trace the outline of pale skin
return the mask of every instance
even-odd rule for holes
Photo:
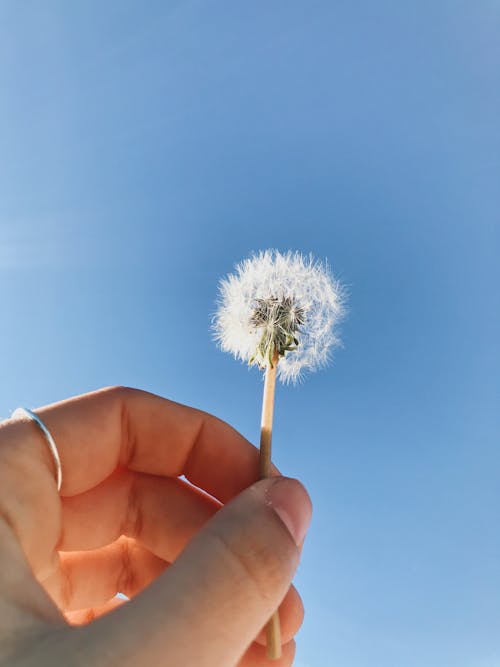
[[[56,487],[54,462],[37,426],[29,421],[5,420],[0,426],[0,667],[90,666],[95,667],[236,667],[291,666],[295,650],[294,636],[302,623],[304,606],[291,583],[312,509],[306,490],[297,481],[279,477],[254,483],[258,476],[258,450],[229,425],[208,414],[138,390],[116,386],[35,410],[55,438],[62,463],[63,481],[60,495]],[[272,662],[266,658],[264,625],[279,606],[283,647],[282,658]],[[119,590],[131,599],[125,603],[114,597]]]

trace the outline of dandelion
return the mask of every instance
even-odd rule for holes
[[[220,303],[214,322],[215,336],[222,350],[232,353],[237,358],[263,368],[270,364],[274,348],[279,352],[278,378],[284,382],[296,382],[306,370],[313,371],[327,364],[330,359],[332,348],[340,343],[335,328],[344,314],[344,292],[340,284],[331,277],[327,265],[314,260],[312,256],[304,257],[300,252],[290,252],[283,254],[275,250],[266,250],[238,264],[235,273],[224,278],[220,284]]]
[[[271,446],[276,376],[284,383],[295,383],[307,370],[314,371],[327,364],[331,357],[331,349],[339,343],[336,328],[344,313],[344,292],[342,286],[331,276],[327,265],[296,252],[281,253],[276,250],[264,250],[238,264],[234,273],[221,280],[219,287],[220,302],[213,324],[215,337],[222,350],[229,352],[236,358],[256,365],[265,372],[261,425],[259,474],[262,479],[271,475]],[[268,657],[275,659],[280,657],[281,649],[279,617],[276,611],[266,627]]]

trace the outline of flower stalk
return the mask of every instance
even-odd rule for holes
[[[270,363],[266,368],[265,375],[262,408],[260,440],[259,473],[260,479],[264,479],[272,476],[271,464],[272,465],[271,450],[275,392],[276,380],[276,374],[279,357],[279,352],[275,349],[271,357]],[[266,626],[266,636],[267,654],[268,658],[275,660],[281,658],[281,634],[279,612],[275,611]]]

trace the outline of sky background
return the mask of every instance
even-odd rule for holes
[[[310,376],[301,386],[278,388],[273,455],[284,473],[303,479],[315,503],[315,515],[296,580],[308,613],[298,640],[296,667],[500,667],[499,299],[500,201],[500,5],[499,0],[402,2],[398,0],[237,2],[233,0],[81,2],[0,0],[0,416],[7,417],[18,404],[33,407],[111,384],[137,386],[217,414],[257,442],[262,388],[259,375],[217,350],[208,331],[219,278],[250,253],[261,248],[296,249],[328,259],[336,276],[348,286],[350,310],[332,368]]]

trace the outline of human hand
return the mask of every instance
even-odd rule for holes
[[[63,479],[60,496],[56,488],[53,460],[37,426],[29,421],[8,420],[0,424],[0,666],[16,667],[89,666],[235,667],[291,666],[294,653],[293,637],[302,622],[303,610],[299,595],[290,583],[299,559],[299,550],[310,518],[311,502],[299,482],[281,478],[255,482],[259,452],[229,425],[205,413],[138,390],[112,387],[36,410],[56,441],[62,463]],[[273,664],[266,659],[263,626],[279,605],[284,656]],[[114,596],[119,591],[133,599],[124,603]]]

